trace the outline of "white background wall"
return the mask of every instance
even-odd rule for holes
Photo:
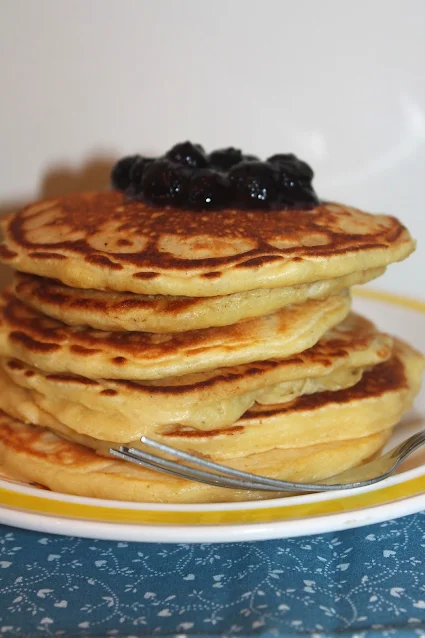
[[[373,286],[425,297],[425,0],[0,0],[0,207],[5,210],[29,199],[105,184],[110,163],[121,154],[135,151],[160,153],[176,142],[188,138],[209,148],[231,144],[260,155],[293,151],[310,162],[316,170],[316,187],[320,195],[376,211],[399,215],[419,241],[418,251],[407,262],[395,266]]]

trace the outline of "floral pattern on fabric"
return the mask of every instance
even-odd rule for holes
[[[364,638],[379,636],[425,636],[425,517],[424,513],[368,527],[331,534],[293,539],[245,543],[211,544],[156,544],[100,541],[43,534],[0,526],[0,636],[38,637],[53,636],[210,636],[288,636],[309,634],[319,638],[341,634]]]

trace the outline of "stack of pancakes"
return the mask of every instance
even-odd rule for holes
[[[12,286],[0,296],[0,464],[8,474],[66,493],[126,500],[165,502],[205,502],[262,498],[268,494],[225,489],[182,480],[120,461],[107,454],[110,447],[139,446],[142,435],[243,470],[294,481],[317,481],[363,462],[381,449],[419,388],[424,358],[407,345],[381,332],[366,319],[351,312],[350,287],[377,278],[389,263],[408,257],[415,245],[406,229],[394,218],[370,215],[338,204],[322,204],[311,210],[258,211],[220,210],[207,213],[169,208],[162,209],[128,200],[119,192],[107,191],[36,203],[4,220],[0,259],[17,270]]]

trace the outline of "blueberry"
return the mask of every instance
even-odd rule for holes
[[[145,198],[156,204],[172,204],[176,205],[181,203],[185,193],[185,189],[190,175],[190,171],[168,160],[161,159],[151,162],[145,169],[142,181],[142,187]]]
[[[140,197],[159,205],[185,205],[189,208],[201,210],[214,209],[234,205],[244,208],[292,208],[318,205],[319,201],[311,183],[314,174],[310,166],[292,154],[275,154],[262,163],[255,155],[244,155],[241,150],[231,147],[215,150],[207,157],[202,146],[187,141],[176,145],[167,152],[166,156],[158,159],[148,158],[138,155],[126,156],[117,162],[111,172],[111,181],[114,188],[125,192],[127,196]]]
[[[134,195],[141,195],[143,190],[142,183],[144,172],[147,166],[155,160],[152,158],[147,158],[139,156],[132,166],[130,170],[130,184],[127,190],[128,193]]]
[[[297,202],[297,205],[301,206],[305,205],[313,207],[319,205],[320,201],[315,191],[312,186],[303,186],[299,194],[300,198]]]
[[[279,194],[279,200],[284,206],[298,208],[318,206],[319,202],[317,195],[312,187],[305,186],[301,186],[291,191],[281,191]]]
[[[233,147],[229,147],[227,148],[219,149],[212,152],[209,156],[209,160],[211,165],[215,168],[222,171],[226,172],[233,166],[241,162],[244,158],[241,150]]]
[[[188,141],[186,142],[177,144],[168,151],[165,156],[168,159],[174,162],[194,169],[199,168],[206,168],[208,165],[208,160],[202,146],[198,144],[193,144]]]
[[[304,179],[297,177],[295,178],[287,173],[285,168],[280,167],[278,182],[278,201],[285,206],[295,207],[297,206],[314,205],[318,205],[318,198],[309,180]]]
[[[278,191],[277,186],[278,172],[275,167],[264,162],[256,161],[240,162],[229,170],[229,178],[236,203],[249,208],[268,208],[276,202]]]
[[[306,163],[300,160],[294,154],[277,154],[267,159],[267,162],[272,165],[277,169],[279,175],[278,180],[278,199],[281,204],[289,207],[318,205],[318,198],[311,184],[314,174],[310,166]]]
[[[289,175],[311,181],[314,177],[314,173],[310,166],[292,154],[277,154],[268,158],[267,162],[277,165],[286,171],[288,175]]]
[[[220,207],[230,204],[230,187],[229,182],[226,177],[215,170],[205,169],[194,172],[191,177],[188,184],[186,202],[189,207],[201,210],[211,209]]]
[[[130,186],[131,181],[130,174],[132,169],[139,159],[141,159],[140,155],[133,155],[124,157],[117,161],[113,167],[111,173],[111,183],[114,188],[121,191],[126,191]]]

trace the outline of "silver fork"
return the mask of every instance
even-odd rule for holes
[[[413,435],[383,455],[368,463],[314,483],[298,483],[278,480],[250,473],[244,472],[198,457],[143,436],[140,440],[147,447],[186,462],[190,465],[169,460],[160,455],[121,445],[119,449],[110,448],[109,452],[120,459],[181,478],[226,488],[278,492],[286,491],[305,492],[334,491],[362,487],[376,483],[390,476],[404,459],[425,443],[425,430]]]

